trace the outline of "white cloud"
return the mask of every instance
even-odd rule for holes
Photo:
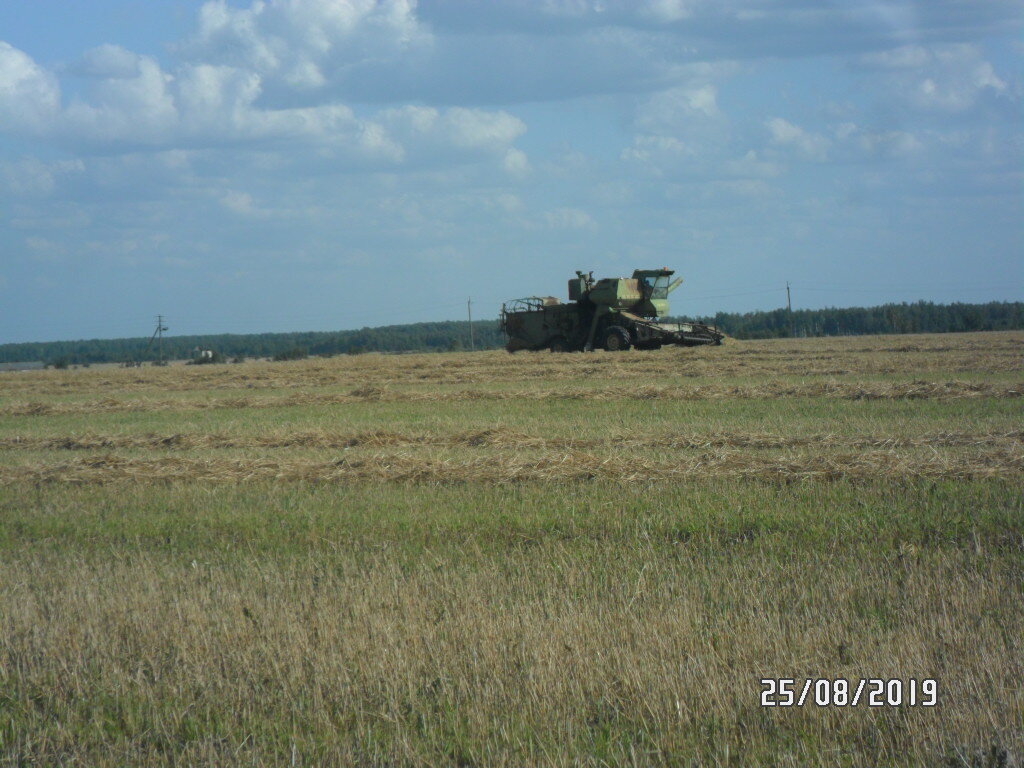
[[[781,118],[773,118],[766,121],[766,126],[769,130],[771,135],[770,141],[772,145],[779,147],[794,147],[798,153],[805,158],[820,161],[825,160],[830,143],[828,139],[817,134],[809,132]]]
[[[526,172],[525,155],[507,154],[527,128],[521,120],[505,111],[460,107],[440,108],[412,106],[388,109],[367,117],[357,116],[352,107],[332,101],[307,107],[261,108],[264,83],[261,74],[240,67],[203,63],[182,65],[174,74],[164,71],[156,61],[110,45],[92,50],[79,69],[90,74],[91,89],[61,111],[57,80],[25,54],[6,45],[0,49],[0,128],[5,115],[22,130],[75,147],[102,146],[119,148],[140,145],[162,150],[209,146],[236,146],[301,139],[294,152],[319,145],[330,162],[395,165],[411,156],[444,158],[498,156],[510,171]]]
[[[892,160],[906,158],[922,153],[926,149],[925,142],[912,132],[903,130],[888,130],[868,129],[851,122],[843,122],[832,128],[835,137],[837,154],[845,153],[848,157],[874,159],[888,159]],[[958,136],[954,141],[963,141],[963,132],[955,132],[949,137]],[[942,143],[946,135],[940,134],[936,138]]]
[[[247,193],[235,191],[229,191],[222,196],[221,201],[225,208],[234,213],[245,216],[251,216],[256,214],[257,210],[254,204],[252,196]]]
[[[35,63],[28,55],[5,42],[0,41],[0,129],[27,130],[46,130],[49,122],[60,109],[60,89],[56,78]]]
[[[84,163],[77,159],[45,163],[35,158],[28,157],[13,161],[0,161],[0,190],[5,190],[17,197],[46,196],[54,190],[59,180],[81,174],[85,169]]]
[[[493,154],[501,156],[506,164],[510,162],[514,165],[518,156],[514,155],[510,161],[508,153],[511,146],[526,130],[526,125],[518,118],[506,112],[456,107],[441,110],[431,107],[408,106],[381,111],[376,118],[387,131],[418,155],[450,156],[460,153],[472,155]]]
[[[983,59],[977,47],[972,45],[952,45],[936,49],[933,54],[933,62],[924,68],[923,77],[916,78],[916,86],[910,90],[911,99],[919,107],[951,112],[961,112],[972,107],[986,95],[997,95],[1007,91],[1007,84],[996,73],[991,63]]]
[[[984,99],[1006,95],[1009,89],[1006,81],[996,73],[994,66],[984,58],[976,45],[964,43],[929,46],[905,46],[861,56],[858,61],[866,69],[879,71],[877,89],[897,102],[902,107],[910,107],[918,110],[942,113],[962,113],[971,109]]]
[[[620,156],[622,160],[633,161],[655,165],[662,165],[668,162],[675,162],[682,157],[693,154],[681,141],[671,136],[639,135],[634,138],[632,145],[624,150]]]
[[[516,195],[508,193],[501,193],[494,198],[494,202],[504,213],[518,213],[524,209],[524,205],[520,197]]]
[[[722,80],[733,72],[733,65],[689,66],[685,68],[686,84],[660,90],[640,102],[633,123],[636,132],[631,145],[620,153],[620,160],[640,164],[656,176],[686,168],[689,172],[714,173],[710,166],[728,152],[732,130],[731,122],[718,105],[718,85],[710,80]]]
[[[651,0],[647,3],[640,4],[640,13],[657,21],[664,23],[676,22],[691,17],[694,12],[694,8],[699,4],[699,0]]]
[[[509,148],[505,153],[503,160],[503,167],[512,177],[522,178],[530,174],[531,168],[527,155],[523,151],[513,148]]]
[[[77,73],[89,77],[112,79],[137,77],[140,73],[140,66],[142,57],[119,46],[110,44],[104,44],[88,51],[84,54],[81,61],[74,69]]]
[[[729,159],[721,165],[728,176],[746,179],[759,179],[775,177],[781,174],[783,169],[778,163],[763,159],[757,151],[750,149],[741,157]]]
[[[638,108],[636,122],[639,128],[652,132],[669,133],[692,130],[694,121],[698,121],[703,124],[720,119],[722,115],[717,104],[717,87],[711,84],[705,84],[681,86],[655,93]]]
[[[625,24],[651,22],[659,24],[667,24],[688,18],[693,14],[694,8],[701,4],[701,0],[545,0],[539,6],[545,15],[560,19],[604,21]]]
[[[95,84],[89,102],[75,100],[53,124],[55,128],[62,127],[66,135],[88,137],[93,140],[104,141],[132,140],[147,143],[164,143],[173,136],[178,122],[178,113],[171,90],[172,78],[162,70],[153,58],[139,56],[137,74],[131,77],[119,73],[114,77],[103,78]]]
[[[472,149],[491,149],[505,147],[525,132],[526,126],[521,120],[505,112],[490,112],[482,110],[456,107],[445,111],[443,122],[443,129],[455,146]]]
[[[538,289],[527,278],[546,268],[569,269],[621,254],[708,252],[694,274],[718,282],[758,266],[743,254],[793,259],[794,218],[802,218],[833,261],[871,250],[872,227],[859,227],[857,248],[828,228],[844,216],[843,195],[884,212],[901,230],[888,240],[934,264],[934,243],[957,249],[959,234],[996,231],[1007,261],[1011,214],[1019,205],[1019,54],[1006,43],[1010,3],[909,3],[731,0],[640,3],[627,0],[378,2],[367,0],[228,0],[203,3],[195,34],[180,46],[134,52],[112,45],[97,46],[66,68],[0,44],[0,215],[9,232],[12,263],[60,245],[81,264],[110,265],[115,254],[153,264],[193,258],[198,274],[173,300],[186,304],[200,287],[246,270],[231,293],[240,305],[257,295],[279,295],[283,313],[330,305],[323,264],[333,265],[343,286],[354,254],[406,282],[394,294],[411,295],[435,278],[442,293],[454,284],[448,258],[465,257],[459,280],[485,283],[494,276],[487,252],[520,265],[522,293]],[[118,271],[117,302],[145,294],[149,284]],[[102,274],[90,286],[60,295],[63,302],[105,291]],[[808,160],[831,162],[826,171],[778,176]],[[439,255],[434,269],[415,271],[423,253]],[[26,286],[36,275],[3,270]],[[941,208],[951,196],[978,204]],[[224,296],[203,296],[200,305],[220,306]],[[894,16],[868,12],[881,6],[898,8]],[[915,246],[911,225],[928,232]],[[28,300],[7,313],[29,315]],[[327,298],[311,303],[308,290]]]
[[[317,90],[328,83],[329,73],[360,62],[375,61],[394,55],[417,43],[429,43],[430,35],[416,20],[414,0],[258,0],[246,8],[233,8],[223,0],[212,0],[201,7],[197,31],[181,48],[192,60],[242,67],[268,77],[278,78],[295,88]]]

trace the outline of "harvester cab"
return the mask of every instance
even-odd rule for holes
[[[682,277],[670,282],[674,271],[666,268],[660,270],[635,270],[632,279],[636,280],[643,298],[633,309],[634,313],[643,317],[658,318],[669,314],[668,295],[682,283]]]

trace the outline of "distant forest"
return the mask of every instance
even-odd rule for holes
[[[713,317],[672,317],[667,321],[698,321],[716,325],[731,337],[744,339],[819,336],[953,332],[1024,329],[1024,302],[992,302],[981,304],[915,302],[864,308],[835,308],[793,311],[792,316],[784,309],[743,313],[719,313]],[[357,354],[368,352],[447,351],[469,349],[470,333],[468,321],[449,321],[388,326],[345,331],[250,334],[223,334],[163,337],[164,359],[192,359],[197,349],[212,350],[224,361],[249,357],[291,359],[314,355]],[[40,361],[57,366],[94,363],[157,360],[158,350],[147,337],[10,344],[0,345],[0,362]],[[501,348],[505,341],[493,319],[474,322],[475,349]]]
[[[943,304],[921,301],[913,303],[889,304],[873,307],[833,308],[792,311],[792,319],[786,309],[742,313],[718,313],[712,318],[685,318],[716,325],[731,337],[745,339],[822,336],[890,334],[895,333],[935,333],[1024,329],[1024,302],[992,302],[980,304],[957,303]]]

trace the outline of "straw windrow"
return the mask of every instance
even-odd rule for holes
[[[1018,447],[980,450],[958,456],[901,454],[891,451],[870,451],[854,454],[770,456],[720,450],[661,462],[614,455],[596,455],[580,452],[548,453],[523,459],[517,456],[488,456],[467,460],[439,459],[391,454],[341,458],[329,462],[263,459],[200,459],[173,457],[134,459],[108,454],[49,465],[0,467],[0,482],[25,482],[105,483],[114,481],[232,483],[266,480],[285,482],[335,482],[368,481],[489,484],[530,481],[561,482],[602,479],[629,482],[673,481],[706,477],[742,477],[762,479],[816,479],[913,478],[982,479],[1020,476],[1024,470],[1024,451]]]
[[[285,408],[289,407],[346,405],[370,402],[435,402],[458,403],[477,400],[490,401],[580,401],[597,402],[615,400],[697,401],[797,398],[824,398],[854,400],[936,400],[982,398],[1019,398],[1024,396],[1024,385],[961,381],[932,382],[928,381],[865,383],[843,383],[827,381],[803,384],[767,383],[758,385],[726,384],[683,386],[596,387],[592,388],[568,387],[553,390],[535,389],[502,390],[470,389],[447,391],[396,391],[373,385],[362,386],[345,393],[304,393],[267,397],[258,396],[198,399],[132,399],[104,398],[100,400],[14,403],[0,408],[0,416],[35,416],[65,414],[119,412],[196,411],[215,409]]]
[[[285,449],[292,448],[325,449],[373,448],[406,446],[535,449],[545,450],[630,448],[634,449],[699,450],[721,448],[771,449],[816,448],[900,449],[926,447],[944,448],[978,446],[1019,447],[1024,441],[1024,430],[989,432],[942,431],[910,436],[834,434],[830,433],[795,435],[749,432],[672,433],[648,436],[624,434],[598,438],[576,437],[555,437],[496,427],[487,429],[447,433],[426,433],[368,430],[352,432],[310,431],[280,432],[251,435],[236,435],[228,433],[96,434],[49,436],[17,435],[0,438],[0,450],[19,451],[183,450],[218,449]]]

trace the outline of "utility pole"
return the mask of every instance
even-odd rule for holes
[[[786,283],[787,299],[787,307],[790,330],[790,336],[795,337],[795,332],[793,322],[791,300],[790,284],[788,280]]]
[[[467,309],[469,325],[470,335],[470,341],[471,351],[475,351],[475,342],[472,318],[471,309],[472,300],[470,296],[467,302]]]
[[[138,360],[130,364],[134,366],[141,366],[144,358],[148,357],[149,352],[153,348],[154,342],[156,342],[158,353],[158,360],[151,364],[161,366],[166,365],[163,355],[162,338],[163,332],[168,330],[168,327],[164,325],[164,319],[162,315],[158,315],[156,326],[145,349]]]
[[[162,342],[162,336],[164,331],[169,330],[164,324],[164,320],[162,315],[157,315],[157,325],[154,333],[157,341],[158,357],[158,364],[162,366],[165,364]]]

